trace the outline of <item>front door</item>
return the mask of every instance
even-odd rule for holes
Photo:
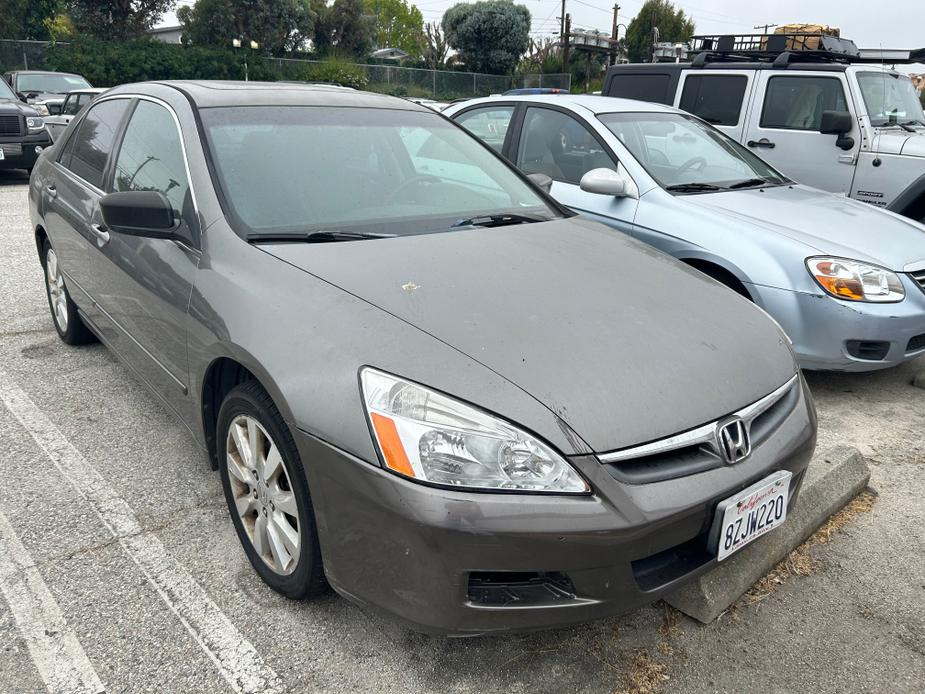
[[[580,180],[586,172],[599,168],[607,168],[627,175],[600,137],[587,125],[570,113],[549,107],[531,106],[526,109],[518,139],[510,145],[516,150],[515,163],[524,173],[544,173],[553,179],[551,194],[557,201],[570,208],[629,234],[633,234],[633,223],[639,199],[631,197],[616,197],[586,192],[580,189]]]
[[[107,192],[153,190],[162,192],[173,205],[178,224],[177,232],[186,242],[126,235],[104,229],[105,236],[91,247],[88,264],[92,273],[88,289],[98,303],[103,317],[117,328],[116,348],[138,374],[183,418],[190,416],[189,381],[187,351],[187,314],[194,278],[199,262],[197,224],[179,131],[172,112],[160,102],[137,99],[115,154],[106,185]]]
[[[783,74],[771,71],[760,71],[754,105],[751,109],[747,131],[743,141],[753,152],[796,181],[825,190],[847,194],[851,187],[861,138],[858,124],[849,135],[855,143],[849,150],[836,146],[837,135],[820,134],[822,114],[827,110],[856,112],[851,104],[844,73],[817,73],[801,71],[797,74]]]

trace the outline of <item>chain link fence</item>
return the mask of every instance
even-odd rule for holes
[[[571,74],[567,73],[555,73],[551,74],[535,73],[522,75],[522,87],[527,88],[555,88],[568,91],[571,87]]]
[[[31,69],[46,69],[45,54],[46,42],[25,40],[0,39],[0,71],[24,70]]]

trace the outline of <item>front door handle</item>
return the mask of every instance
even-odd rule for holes
[[[772,142],[766,138],[763,138],[757,141],[753,140],[749,140],[747,143],[748,146],[752,148],[767,148],[772,149],[776,146],[774,142]]]
[[[110,234],[108,230],[100,224],[92,224],[91,229],[95,236],[99,245],[101,246],[109,242],[110,238]]]
[[[51,198],[55,198],[57,195],[57,190],[55,184],[49,184],[44,187],[46,191]]]

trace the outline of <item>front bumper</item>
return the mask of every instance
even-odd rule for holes
[[[556,627],[623,613],[653,601],[716,564],[706,549],[716,503],[779,469],[793,471],[792,504],[815,445],[815,415],[808,389],[801,383],[798,403],[775,431],[741,463],[675,479],[636,485],[618,481],[593,455],[571,458],[590,482],[594,493],[585,497],[463,492],[429,487],[403,479],[299,431],[296,438],[311,490],[327,577],[338,593],[359,604],[374,607],[423,632],[459,635]],[[553,578],[563,590],[534,590],[527,598],[504,605],[487,599],[485,576],[496,583],[510,575],[512,583],[532,576]]]
[[[11,169],[31,169],[35,162],[41,150],[53,144],[46,129],[39,132],[28,135],[0,137],[0,147],[3,151],[4,157],[0,162],[0,170]],[[37,153],[36,147],[42,148]]]
[[[754,285],[747,287],[759,304],[780,323],[793,342],[793,348],[801,367],[806,369],[860,372],[886,368],[900,364],[925,353],[925,334],[925,293],[906,276],[901,275],[906,294],[902,302],[887,304],[843,301],[827,296]]]

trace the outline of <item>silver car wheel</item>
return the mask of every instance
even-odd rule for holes
[[[61,332],[67,332],[68,322],[67,299],[64,284],[63,275],[59,268],[55,251],[49,248],[46,255],[46,279],[54,318]]]
[[[286,575],[294,571],[298,563],[300,552],[300,523],[299,514],[288,471],[278,448],[262,425],[250,415],[239,415],[231,422],[226,439],[226,462],[235,507],[253,547],[262,560],[277,574]]]

